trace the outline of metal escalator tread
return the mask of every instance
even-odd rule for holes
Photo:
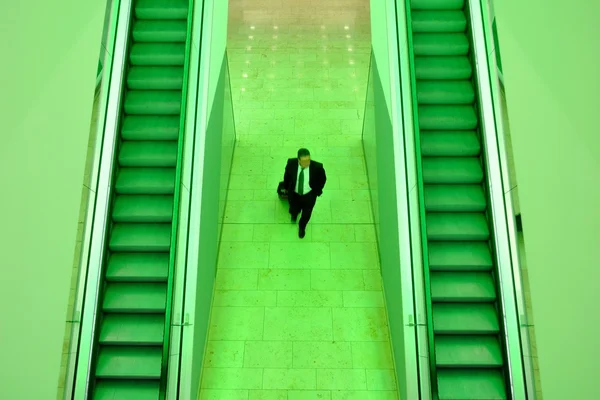
[[[118,194],[146,194],[169,195],[174,193],[175,185],[175,168],[120,168],[115,185],[115,189]]]
[[[470,20],[464,10],[464,0],[410,0],[416,87],[416,101],[421,139],[422,173],[424,186],[425,222],[429,260],[430,284],[430,296],[433,318],[433,343],[435,347],[436,381],[434,397],[440,400],[479,400],[506,399],[508,391],[503,378],[504,356],[501,344],[500,321],[497,309],[498,294],[496,289],[494,261],[489,242],[491,234],[486,212],[488,208],[481,157],[481,143],[478,130],[479,120],[475,105],[477,89],[470,56],[471,46],[468,35]]]
[[[440,369],[438,376],[439,387],[438,392],[438,396],[439,400],[507,400],[504,379],[501,370],[497,369]]]
[[[135,66],[130,68],[127,78],[127,85],[130,90],[177,90],[181,89],[183,82],[183,67],[159,66],[160,67],[141,66]]]
[[[414,50],[416,56],[464,56],[468,54],[469,48],[469,43],[465,33],[452,33],[448,34],[432,33],[418,33],[413,35]]]
[[[479,139],[475,131],[427,131],[423,130],[421,133],[421,152],[423,157],[468,157],[479,156],[481,149]]]
[[[479,158],[475,157],[423,157],[423,179],[425,184],[478,184],[482,182],[483,178],[483,170]]]
[[[146,141],[176,141],[178,137],[179,127],[179,116],[140,116],[130,115],[125,117],[121,130],[121,136],[123,140],[130,141],[137,141],[141,140]]]
[[[170,19],[183,20],[187,19],[188,7],[188,2],[185,0],[138,0],[135,7],[135,16],[139,19],[170,20]]]
[[[102,308],[103,312],[120,313],[161,313],[165,311],[167,291],[167,287],[166,283],[137,283],[109,282],[106,286]]]
[[[477,128],[478,124],[478,119],[473,106],[459,105],[454,105],[450,106],[444,105],[421,105],[418,107],[419,117],[419,128],[423,130],[433,130],[437,131],[450,130],[473,130]]]
[[[491,253],[488,243],[483,242],[431,242],[428,247],[429,261],[429,266],[431,271],[488,271],[492,269],[493,265]]]
[[[124,108],[126,114],[147,115],[178,115],[180,112],[182,97],[182,92],[173,90],[166,91],[155,90],[151,91],[147,90],[135,90],[128,91],[125,97]]]
[[[423,105],[430,104],[436,105],[441,104],[463,105],[470,104],[474,101],[475,95],[471,82],[467,80],[446,80],[442,81],[426,80],[421,80],[417,89],[417,96],[419,104]]]
[[[466,79],[470,79],[472,75],[472,68],[468,57],[464,56],[453,57],[449,56],[443,57],[415,57],[415,69],[416,79],[423,80],[432,79],[436,79],[440,80],[445,79],[451,80]]]
[[[183,66],[185,58],[185,45],[182,43],[133,43],[130,55],[130,63],[135,66],[151,65],[149,66]]]
[[[118,159],[120,166],[125,167],[168,167],[175,168],[177,164],[177,141],[126,141],[122,143]]]
[[[435,344],[436,350],[436,363],[440,368],[457,367],[466,368],[470,367],[489,368],[494,368],[501,367],[503,362],[502,351],[500,343],[496,335],[482,336],[463,336],[441,335],[436,338]]]
[[[173,196],[163,195],[121,195],[116,197],[113,209],[112,218],[114,222],[145,223],[170,223],[172,219],[173,205]]]
[[[111,380],[106,380],[104,379],[97,382],[94,395],[94,400],[159,400],[160,383],[156,381],[135,380],[137,381],[119,380],[115,379]]]
[[[424,198],[426,211],[433,212],[481,212],[485,211],[487,204],[483,188],[479,185],[446,185],[442,184],[432,185],[431,184],[424,187]]]
[[[492,303],[433,303],[433,316],[434,330],[436,334],[468,335],[495,334],[499,332],[499,322],[495,307]]]
[[[137,42],[163,43],[167,42],[172,43],[184,43],[186,38],[187,24],[186,20],[137,20],[134,24],[132,32],[133,39]]]
[[[112,229],[109,245],[110,250],[114,252],[165,252],[169,251],[170,245],[171,223],[115,223]]]
[[[411,0],[411,9],[414,10],[462,10],[464,6],[464,0]]]
[[[490,236],[487,220],[485,214],[481,213],[427,213],[426,217],[427,231],[427,236],[429,241],[487,241]]]
[[[112,253],[109,259],[106,274],[107,281],[142,282],[166,282],[168,277],[169,253]]]
[[[431,296],[433,302],[460,302],[464,303],[473,302],[490,302],[495,300],[496,296],[494,282],[491,275],[487,272],[431,272]]]
[[[110,313],[103,316],[99,337],[99,342],[104,345],[162,345],[164,333],[164,316],[161,314],[116,314]]]
[[[437,33],[441,32],[448,33],[459,33],[465,31],[467,23],[465,15],[461,10],[445,10],[441,11],[437,10],[429,11],[419,10],[412,12],[412,25],[414,34],[423,32],[430,33]]]
[[[162,346],[101,346],[98,356],[96,371],[96,376],[100,378],[125,379],[159,379],[161,371]]]
[[[119,146],[115,155],[115,172],[111,218],[107,240],[108,251],[98,321],[98,336],[94,356],[95,364],[91,398],[103,400],[156,400],[160,398],[163,363],[164,340],[169,288],[169,263],[172,258],[171,242],[181,111],[189,4],[187,0],[136,0],[130,26],[130,44],[122,91],[123,104],[122,109]]]

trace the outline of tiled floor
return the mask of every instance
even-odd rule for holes
[[[361,135],[370,51],[369,0],[328,1],[304,0],[230,0],[228,50],[238,138],[227,202],[207,351],[204,362],[200,399],[287,400],[313,399],[344,400],[397,399],[396,388],[362,146]],[[276,199],[275,188],[282,177],[286,159],[294,156],[299,147],[307,147],[315,160],[323,162],[329,177],[324,192],[318,200],[305,239],[298,239],[297,225],[291,224],[286,204]]]

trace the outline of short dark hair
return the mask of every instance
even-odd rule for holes
[[[298,151],[298,159],[302,158],[300,157],[310,156],[310,153],[308,149],[304,148],[300,148]]]

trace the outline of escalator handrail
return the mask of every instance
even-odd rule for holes
[[[114,5],[116,15],[111,30],[114,34],[114,43],[111,39],[112,58],[107,69],[110,77],[107,86],[107,97],[106,112],[103,130],[99,152],[99,162],[95,203],[92,220],[89,255],[85,271],[85,285],[78,343],[72,392],[66,393],[67,398],[83,399],[88,398],[92,376],[95,342],[97,334],[97,317],[96,312],[99,305],[103,268],[106,256],[106,245],[110,216],[111,189],[114,177],[114,164],[115,150],[118,142],[117,138],[123,94],[122,89],[126,64],[133,0],[117,0]]]
[[[179,216],[181,197],[181,190],[184,144],[185,131],[187,114],[187,102],[189,70],[190,64],[193,20],[194,4],[194,0],[188,0],[188,7],[186,29],[186,37],[181,99],[179,128],[178,133],[177,161],[176,166],[174,199],[172,217],[170,250],[168,272],[166,306],[162,354],[161,373],[161,400],[166,393],[168,378],[168,368],[170,341],[173,310],[174,278],[176,266],[176,258],[178,238]]]
[[[419,122],[416,79],[415,69],[414,48],[412,26],[412,19],[411,0],[404,0],[405,4],[406,18],[406,35],[407,35],[411,93],[412,97],[413,125],[415,144],[415,152],[417,179],[417,185],[420,214],[422,261],[424,282],[428,339],[429,362],[430,374],[431,378],[430,383],[432,392],[437,394],[437,375],[435,346],[434,337],[430,271],[425,208],[424,197],[424,185],[422,164],[421,141]]]
[[[508,359],[506,359],[512,399],[532,399],[536,396],[533,387],[533,375],[531,363],[525,361],[524,350],[528,350],[528,335],[525,327],[524,335],[519,332],[521,323],[519,314],[525,314],[522,297],[520,272],[515,233],[515,223],[510,195],[510,186],[504,134],[500,112],[499,89],[501,85],[495,60],[493,37],[489,17],[488,2],[480,0],[467,0],[471,19],[473,52],[476,61],[475,66],[478,77],[478,86],[481,93],[480,104],[481,121],[484,126],[481,130],[483,149],[488,170],[488,183],[491,219],[493,224],[493,238],[496,249],[496,262],[501,308],[503,313],[504,339]]]

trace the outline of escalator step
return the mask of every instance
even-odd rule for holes
[[[127,283],[110,282],[106,286],[102,308],[104,312],[121,313],[161,313],[165,312],[167,293],[167,287],[166,283]]]
[[[174,193],[175,179],[175,168],[120,168],[115,185],[116,192],[119,194],[166,194],[170,195]]]
[[[478,123],[478,119],[473,106],[456,106],[424,105],[419,107],[419,128],[422,130],[429,130],[440,131],[449,130],[453,131],[458,130],[473,130],[477,128]]]
[[[436,157],[423,157],[422,167],[423,171],[423,179],[425,184],[480,184],[483,180],[483,172],[479,158],[473,157],[452,158]]]
[[[148,115],[180,115],[182,96],[182,91],[145,91],[135,90],[126,92],[124,106],[125,114]]]
[[[411,0],[411,9],[414,10],[462,10],[464,6],[464,0]]]
[[[129,89],[134,90],[181,90],[183,83],[183,67],[168,67],[160,66],[156,67],[140,66],[135,66],[129,69],[127,77],[127,85]]]
[[[96,375],[98,378],[129,379],[159,379],[161,372],[162,346],[144,347],[112,346],[101,346],[99,350],[98,360],[96,370]]]
[[[428,80],[417,82],[417,97],[419,105],[456,105],[473,104],[475,97],[474,88],[469,80],[459,80],[453,81],[449,80],[441,81],[435,81]]]
[[[164,334],[164,314],[114,314],[108,313],[103,316],[99,336],[99,343],[106,345],[162,345]]]
[[[429,241],[485,241],[489,239],[490,235],[486,218],[484,213],[427,213],[426,217],[427,235]]]
[[[466,303],[461,304],[445,303],[433,303],[433,321],[434,331],[436,334],[459,335],[471,334],[476,335],[488,335],[498,333],[500,329],[497,314],[494,305],[489,303]]]
[[[475,131],[420,131],[421,141],[421,153],[423,157],[471,157],[480,155],[481,146],[479,139]]]
[[[168,252],[170,247],[171,224],[139,224],[117,223],[113,227],[110,237],[110,250],[120,252],[145,252],[149,253],[156,252]]]
[[[506,400],[507,398],[503,376],[501,370],[491,370],[481,369],[477,370],[461,369],[448,369],[450,370],[438,369],[438,386],[439,400],[473,400],[477,399],[496,400]]]
[[[496,298],[496,293],[493,279],[490,273],[486,272],[431,272],[431,296],[433,302],[493,302]]]
[[[497,336],[450,336],[440,335],[435,338],[436,362],[438,368],[455,367],[467,368],[472,367],[488,368],[492,367],[501,367],[503,363],[502,350]]]
[[[108,281],[134,281],[149,282],[153,281],[166,282],[168,277],[169,259],[169,253],[111,253],[107,268],[106,277]]]
[[[124,140],[173,141],[178,140],[180,120],[178,116],[125,116],[121,131],[121,135]]]
[[[186,38],[187,24],[186,20],[138,20],[134,23],[132,35],[135,42],[166,43],[185,43]]]
[[[493,265],[491,254],[488,243],[466,242],[432,242],[428,244],[429,266],[431,271],[487,271],[491,270]]]
[[[156,380],[114,380],[100,379],[96,382],[93,400],[159,400],[160,396],[160,381]]]
[[[427,79],[444,80],[453,80],[470,79],[472,75],[472,68],[468,57],[463,56],[461,57],[415,57],[415,75],[417,80]]]
[[[177,157],[178,145],[177,141],[126,141],[122,143],[119,153],[118,160],[121,167],[170,167],[175,168],[177,164]]]
[[[413,38],[414,56],[467,56],[469,49],[469,42],[467,36],[463,33],[451,33],[447,34],[433,33],[414,33]]]
[[[153,66],[183,66],[185,59],[185,44],[169,43],[133,43],[130,55],[130,61],[133,66],[137,65],[142,66],[146,65]]]
[[[424,190],[424,198],[426,211],[435,212],[483,212],[486,208],[486,200],[483,189],[481,185],[425,185]]]
[[[164,20],[179,19],[187,19],[189,2],[185,0],[138,0],[135,6],[135,15],[137,19],[160,19]]]
[[[413,33],[458,33],[465,32],[467,25],[466,16],[462,10],[454,10],[450,11],[446,10],[442,11],[437,10],[433,11],[423,11],[417,10],[412,12],[412,27]]]
[[[148,223],[170,223],[172,219],[173,207],[173,196],[157,195],[121,195],[116,197],[112,215],[113,222]]]

